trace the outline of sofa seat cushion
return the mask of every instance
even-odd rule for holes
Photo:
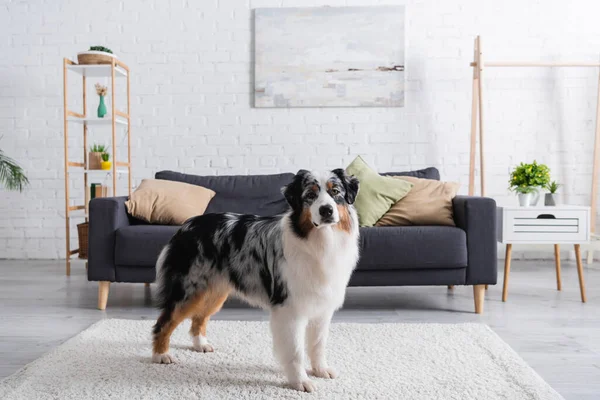
[[[156,225],[132,225],[121,228],[116,231],[115,262],[117,266],[135,266],[154,267],[161,250],[180,227],[178,226]]]
[[[360,228],[361,255],[357,270],[364,270],[419,269],[454,268],[465,268],[467,264],[466,232],[459,228],[444,226],[401,226],[399,227],[376,227]]]
[[[362,270],[427,269],[444,268],[464,268],[467,264],[466,236],[463,230],[455,227],[437,226],[404,226],[402,227],[378,227],[360,228],[361,240],[361,256],[357,269]],[[125,266],[136,266],[153,267],[162,249],[179,228],[178,226],[153,225],[132,225],[118,229],[116,233],[115,264]]]

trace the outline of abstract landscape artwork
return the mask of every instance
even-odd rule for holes
[[[376,7],[264,8],[255,9],[255,107],[404,107],[405,13],[404,6],[382,6]]]

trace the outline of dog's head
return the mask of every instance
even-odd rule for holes
[[[354,203],[359,189],[359,180],[353,176],[348,176],[343,169],[337,169],[324,173],[310,172],[302,169],[298,172],[291,183],[283,188],[283,193],[287,201],[292,208],[294,216],[298,219],[298,224],[306,235],[313,228],[320,228],[337,224],[349,224],[349,218],[348,207]]]

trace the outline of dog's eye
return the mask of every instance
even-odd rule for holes
[[[311,191],[306,194],[306,199],[311,200],[313,200],[317,198],[317,196],[315,192]]]
[[[340,194],[340,190],[336,188],[332,188],[331,191],[331,193],[335,196],[339,195]]]

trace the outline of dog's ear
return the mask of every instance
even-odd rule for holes
[[[351,175],[347,175],[344,169],[339,168],[332,171],[342,182],[344,186],[345,190],[345,199],[348,204],[354,204],[357,195],[359,191],[359,181],[356,177]]]
[[[305,178],[309,171],[305,170],[299,170],[297,174],[294,177],[291,183],[283,187],[281,191],[289,205],[295,210],[298,210],[302,208],[302,201],[303,183]]]

